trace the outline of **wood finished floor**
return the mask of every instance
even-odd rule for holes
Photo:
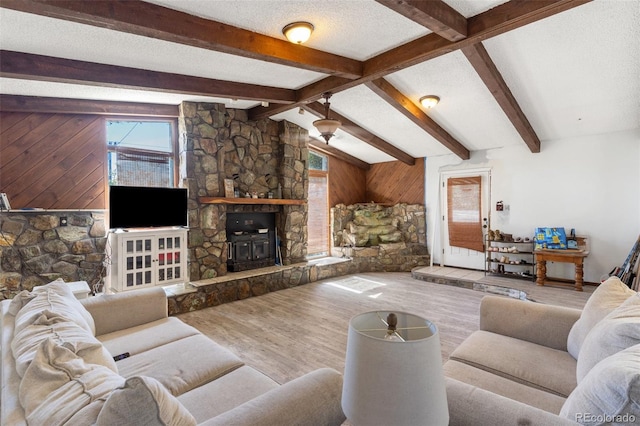
[[[357,314],[374,310],[393,310],[410,312],[424,317],[435,323],[439,329],[443,360],[468,336],[478,328],[479,301],[487,294],[479,291],[413,279],[410,273],[364,273],[329,279],[240,301],[179,315],[178,317],[236,354],[247,364],[261,371],[279,383],[284,383],[320,367],[331,367],[343,373],[349,319]],[[581,293],[564,286],[537,287],[531,282],[503,278],[495,280],[497,285],[508,284],[534,292],[536,302],[581,308],[594,287]]]

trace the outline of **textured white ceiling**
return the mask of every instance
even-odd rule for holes
[[[541,140],[564,138],[621,131],[640,127],[640,2],[625,0],[596,1],[486,41],[484,44]]]
[[[542,142],[577,136],[608,133],[640,127],[640,0],[597,0],[488,40],[483,43]],[[10,50],[166,72],[294,89],[302,87],[326,77],[322,74],[177,44],[0,8],[0,49]],[[309,20],[317,28],[306,46],[360,60],[364,60],[429,33],[426,29],[372,0],[297,0],[293,1],[239,0],[152,0],[157,4],[282,39],[281,27],[295,20]],[[423,95],[434,94],[442,98],[441,104],[426,113],[471,151],[525,144],[466,59],[459,51],[388,75],[386,79],[415,102]],[[369,131],[415,157],[442,155],[450,152],[367,88],[360,86],[334,95],[331,101],[333,109]],[[166,93],[0,78],[0,93],[72,98],[177,104],[185,100],[225,103],[226,107],[249,108],[257,105],[254,101],[222,99],[184,94]],[[370,163],[392,161],[391,157],[339,130],[331,145]],[[500,0],[445,0],[465,17],[476,15],[504,2]],[[318,134],[311,124],[317,117],[294,110],[271,117],[277,120],[285,119],[309,129],[311,136]]]
[[[430,33],[428,29],[405,18],[398,14],[390,13],[389,9],[371,0],[295,0],[227,1],[193,0],[153,0],[148,2],[200,16],[273,37],[285,39],[281,31],[284,26],[292,22],[299,21],[311,22],[315,28],[312,38],[304,45],[313,48],[359,60],[365,60],[384,51]]]

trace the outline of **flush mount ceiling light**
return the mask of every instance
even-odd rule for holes
[[[295,44],[301,44],[307,41],[314,29],[314,27],[311,23],[307,22],[299,21],[301,22],[294,22],[287,25],[282,29],[282,32],[289,41]]]
[[[423,106],[428,109],[435,107],[439,102],[440,98],[437,96],[432,95],[428,95],[423,97],[419,100],[422,105]]]
[[[333,137],[336,130],[341,125],[340,121],[329,118],[329,112],[330,106],[329,99],[333,94],[330,92],[326,92],[321,96],[326,99],[324,104],[325,114],[325,118],[317,120],[313,122],[314,127],[316,127],[320,134],[325,140],[328,145],[328,143],[330,138]]]

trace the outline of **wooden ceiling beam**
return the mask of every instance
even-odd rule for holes
[[[467,38],[454,42],[449,41],[436,34],[432,33],[368,59],[364,64],[362,80],[369,81],[386,76],[391,73],[435,58],[505,33],[592,1],[593,0],[546,0],[526,1],[513,0],[467,19]]]
[[[508,118],[526,143],[532,153],[539,153],[541,143],[537,135],[499,71],[481,42],[476,44],[463,48],[462,51],[496,100]]]
[[[450,41],[457,41],[467,37],[467,19],[453,8],[441,0],[375,0],[379,3],[385,6],[423,26],[442,37]]]
[[[240,83],[182,75],[80,61],[2,50],[0,54],[0,76],[14,78],[95,85],[131,89],[138,89],[228,98],[233,98],[284,103],[292,103],[295,99],[295,90]]]
[[[178,106],[174,105],[108,101],[54,98],[0,94],[0,111],[9,112],[50,113],[77,114],[110,115],[145,117],[178,118],[179,114]]]
[[[323,93],[328,92],[332,92],[336,87],[340,87],[340,91],[360,85],[362,82],[358,80],[351,80],[339,77],[331,76],[306,86],[300,89],[296,90],[296,99],[299,100],[289,105],[277,105],[273,104],[266,107],[255,107],[250,109],[248,115],[251,120],[257,120],[264,119],[288,110],[295,108],[303,107],[305,104],[313,102],[321,98]]]
[[[323,141],[320,141],[310,137],[309,140],[309,147],[315,150],[320,152],[334,157],[353,165],[361,169],[365,170],[369,170],[372,166],[370,164],[352,156],[341,151],[327,144]]]
[[[271,110],[258,107],[251,108],[249,115],[252,119],[265,118],[290,109],[300,107],[321,97],[322,92],[336,93],[367,83],[408,67],[472,45],[554,15],[590,2],[591,0],[546,0],[526,1],[513,0],[467,19],[467,38],[454,42],[449,41],[436,34],[430,34],[371,58],[364,62],[363,77],[356,80],[346,80],[332,76],[296,90],[296,101],[289,105],[270,106]]]
[[[399,91],[392,85],[384,79],[378,79],[365,83],[368,87],[396,109],[425,131],[460,158],[466,160],[470,158],[470,151],[460,143],[441,127],[408,98]]]
[[[135,0],[121,1],[34,0],[2,0],[1,7],[123,32],[235,55],[352,79],[362,77],[362,63],[356,60],[303,46],[294,44],[282,39],[268,36],[192,15],[155,4]]]
[[[408,165],[415,165],[416,159],[388,142],[373,134],[359,126],[347,118],[331,110],[331,118],[339,120],[342,123],[339,129],[365,142],[371,146]],[[324,118],[324,105],[318,102],[308,104],[304,104],[302,108],[311,113],[321,118]]]

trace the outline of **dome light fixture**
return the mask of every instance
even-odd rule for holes
[[[314,29],[314,27],[311,23],[302,21],[297,21],[299,22],[294,22],[287,25],[282,29],[282,32],[289,41],[295,44],[301,44],[307,41],[310,37]]]
[[[429,109],[434,107],[439,103],[440,99],[438,96],[433,95],[429,95],[423,97],[419,100],[423,107]]]
[[[328,145],[329,141],[334,134],[337,129],[342,123],[337,120],[329,118],[329,112],[330,106],[329,99],[333,94],[330,92],[325,92],[322,96],[325,100],[324,105],[325,113],[325,117],[321,119],[317,120],[313,122],[313,126],[317,128],[321,135]]]

